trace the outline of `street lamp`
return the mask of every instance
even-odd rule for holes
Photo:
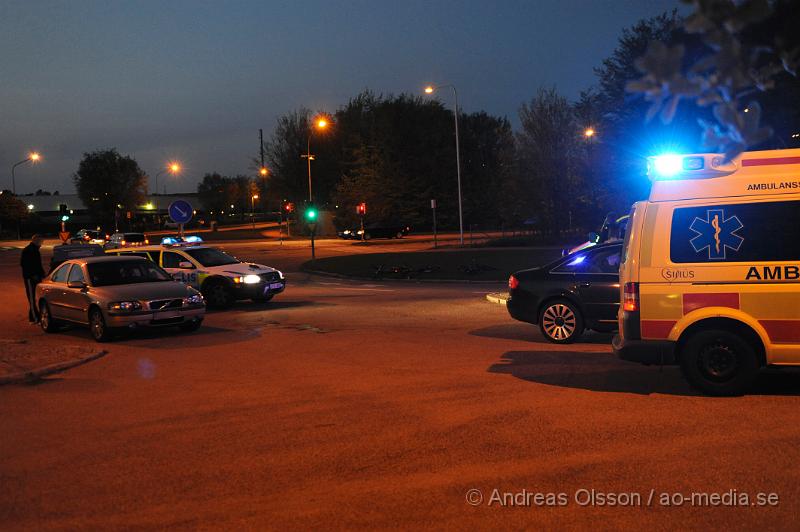
[[[588,139],[592,138],[595,134],[596,133],[594,129],[591,126],[584,131],[584,136]]]
[[[158,194],[158,177],[166,172],[176,175],[180,172],[182,168],[179,162],[169,162],[166,167],[162,169],[156,174],[155,179],[154,194]],[[166,185],[165,188],[165,194],[166,192]]]
[[[455,134],[456,158],[457,172],[458,194],[459,224],[460,238],[460,243],[463,247],[464,242],[463,219],[462,197],[460,159],[458,121],[459,110],[456,86],[449,84],[448,85],[428,86],[424,88],[425,94],[433,94],[436,90],[444,88],[452,88],[454,96],[454,112]]]
[[[251,195],[251,218],[253,229],[255,229],[254,207],[255,200],[259,199],[259,195],[258,194],[255,194]]]
[[[16,197],[15,178],[15,169],[19,166],[28,163],[34,164],[41,160],[41,155],[37,152],[31,152],[28,157],[14,164],[11,169],[12,179],[12,192]]]
[[[313,203],[311,169],[311,161],[315,160],[315,156],[310,153],[310,139],[314,129],[315,128],[321,131],[327,128],[329,124],[329,122],[327,118],[323,116],[318,116],[314,118],[314,126],[309,128],[307,143],[307,153],[302,155],[301,158],[307,158],[308,172],[309,196],[309,203]]]

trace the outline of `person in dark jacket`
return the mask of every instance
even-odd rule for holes
[[[29,319],[30,323],[38,323],[39,319],[39,313],[35,299],[35,293],[36,285],[44,278],[45,274],[41,261],[40,248],[42,244],[42,240],[41,236],[34,234],[31,239],[31,242],[22,250],[20,262],[27,297],[29,304]]]

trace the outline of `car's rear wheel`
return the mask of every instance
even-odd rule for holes
[[[757,353],[753,346],[741,336],[727,330],[708,330],[696,333],[689,338],[679,353],[682,371],[685,377],[692,386],[706,394],[717,396],[733,396],[743,394],[750,388],[758,373],[760,365]]]
[[[201,290],[202,293],[209,306],[216,308],[227,308],[234,304],[235,298],[232,290],[225,282],[217,280],[208,280],[203,286]]]
[[[40,304],[40,325],[43,331],[47,333],[52,333],[58,331],[58,323],[52,316],[49,306],[46,301],[42,300]]]
[[[105,342],[110,340],[112,336],[112,331],[107,326],[101,310],[97,308],[90,309],[89,318],[89,327],[92,337],[98,342]]]
[[[584,327],[583,320],[578,309],[570,302],[564,299],[558,299],[549,302],[544,306],[540,315],[539,323],[542,334],[548,341],[561,344],[572,343],[583,333]]]

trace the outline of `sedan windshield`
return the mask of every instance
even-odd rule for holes
[[[91,263],[87,265],[91,285],[96,287],[139,283],[173,281],[168,273],[149,261],[144,260],[138,261],[120,261]]]
[[[240,263],[240,261],[225,253],[217,249],[211,248],[198,248],[194,249],[187,249],[186,252],[196,260],[204,267],[210,267],[227,265]]]

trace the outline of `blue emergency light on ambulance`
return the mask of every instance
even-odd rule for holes
[[[735,161],[728,161],[722,154],[700,154],[684,155],[668,153],[656,156],[648,157],[648,168],[647,172],[650,179],[656,181],[690,179],[703,179],[728,175],[736,171],[738,167]]]

